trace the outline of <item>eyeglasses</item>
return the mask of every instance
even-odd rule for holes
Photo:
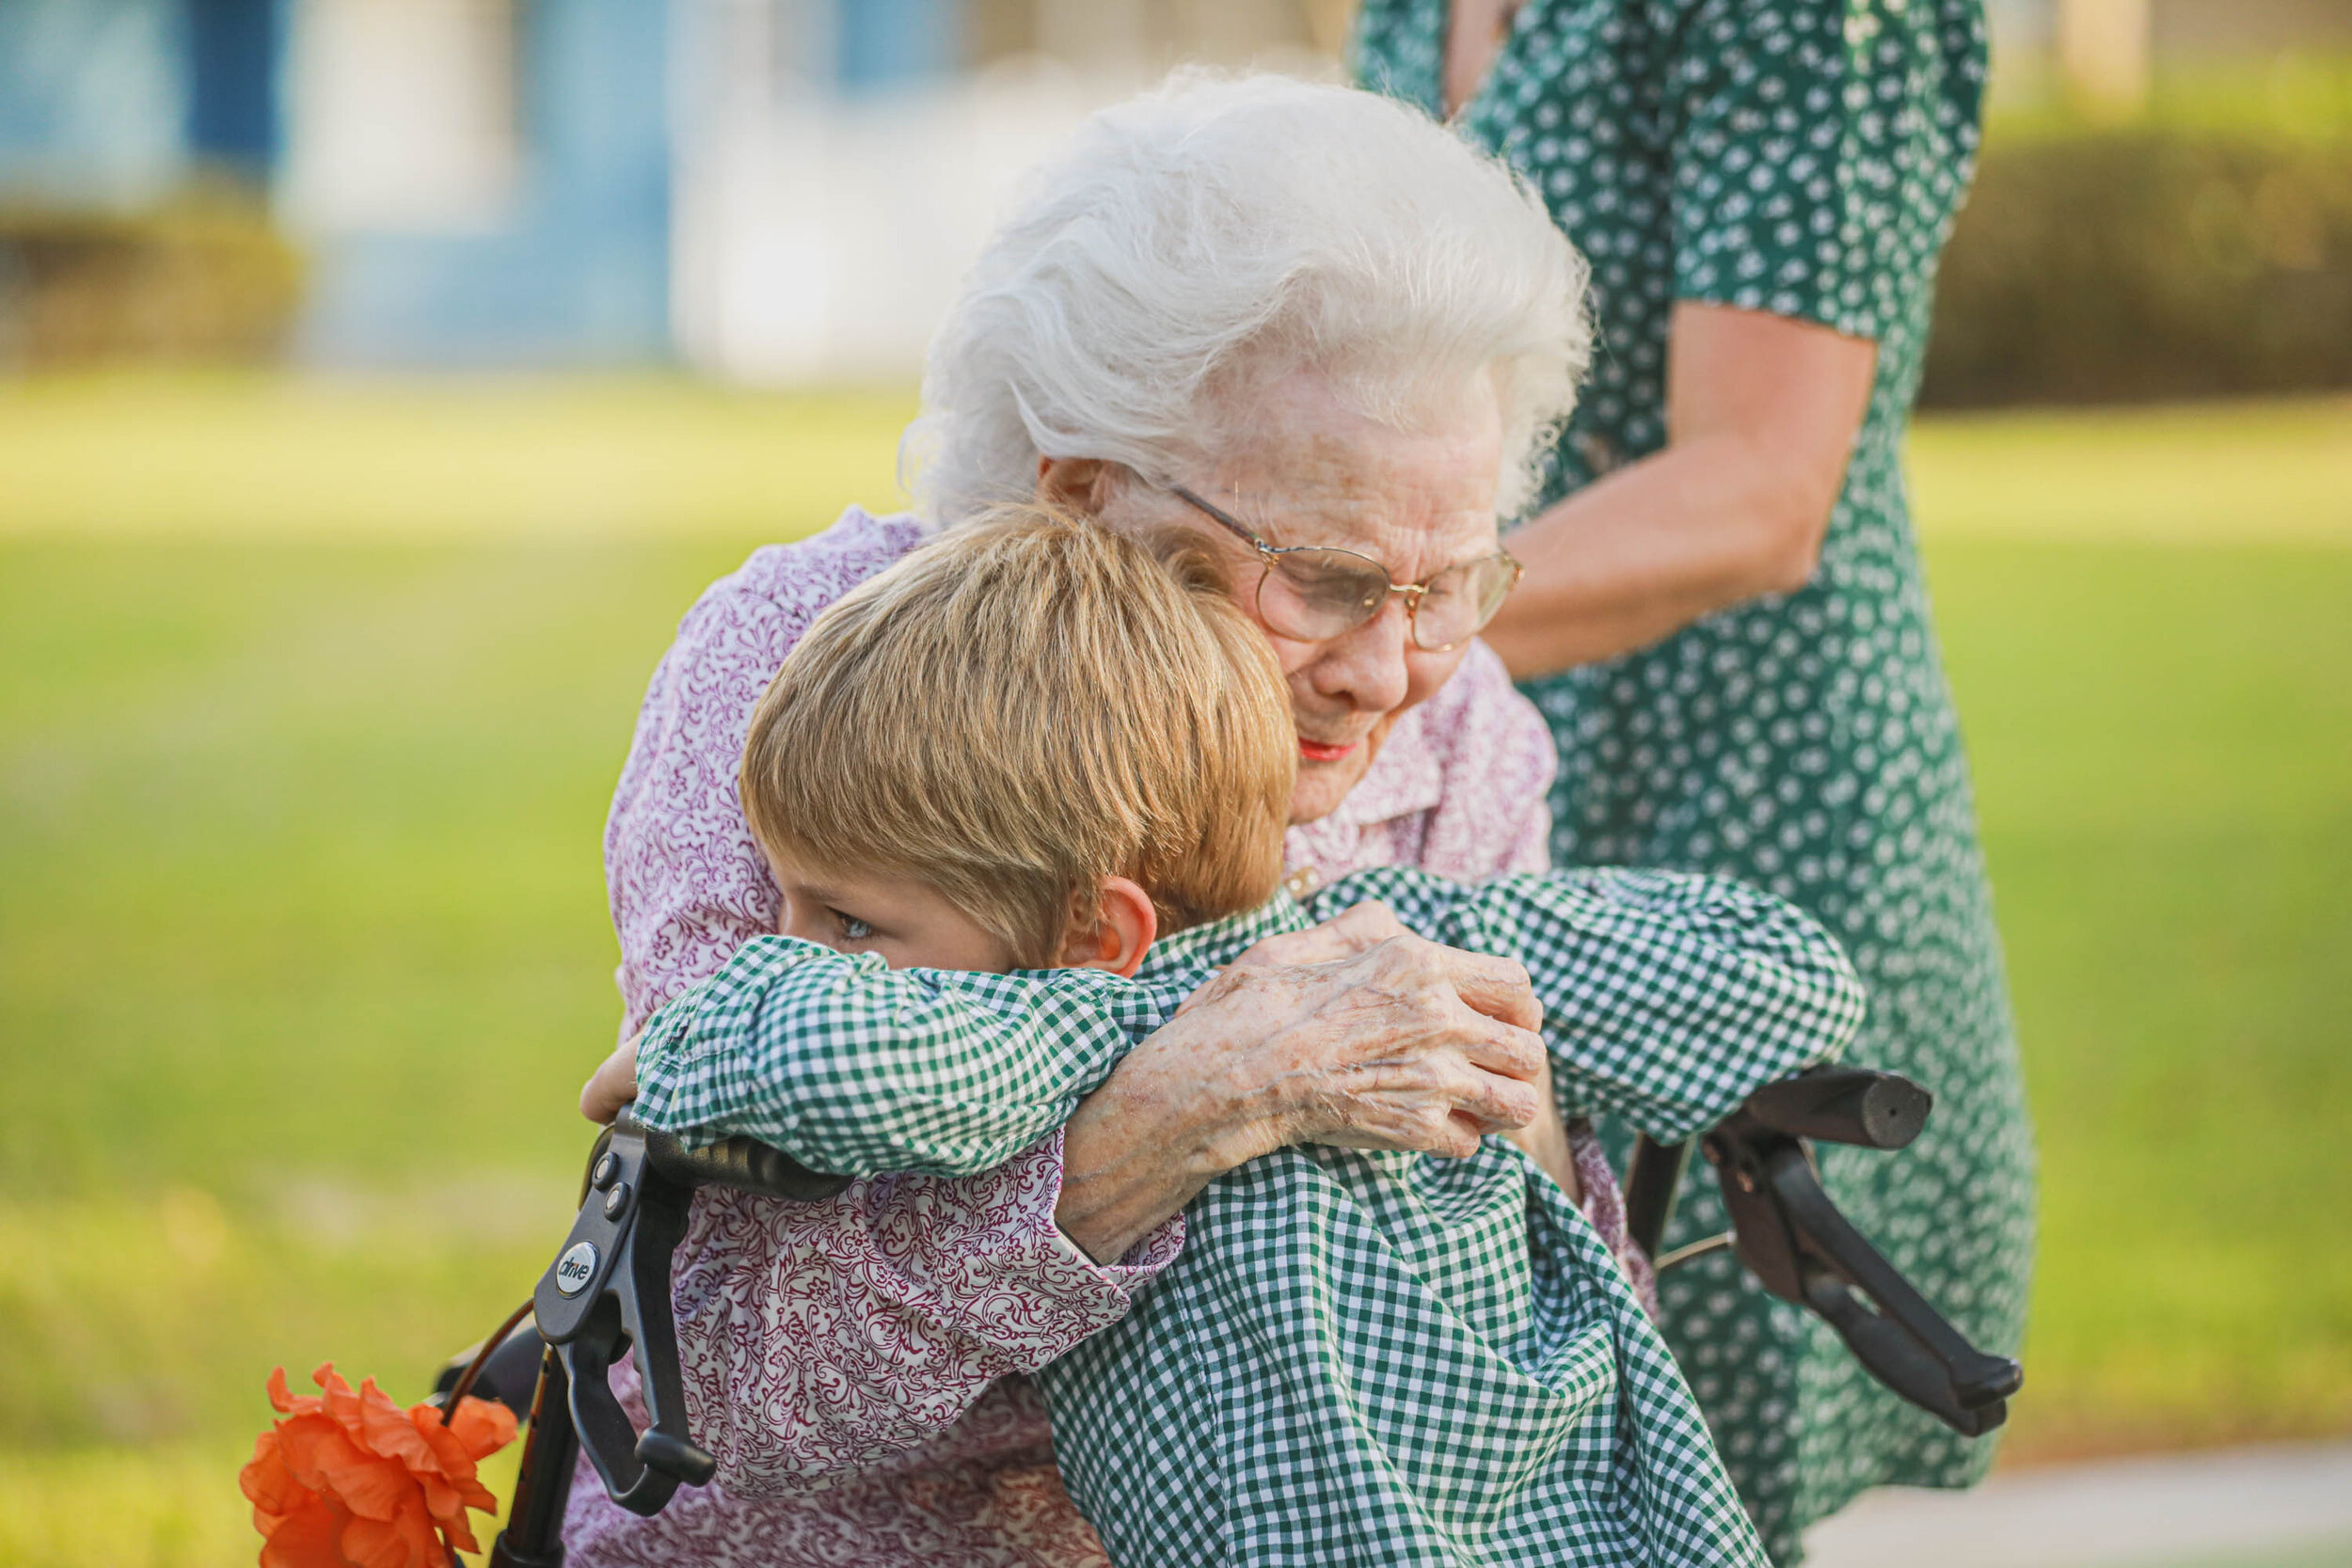
[[[1524,572],[1521,564],[1503,551],[1452,565],[1416,583],[1395,584],[1388,566],[1358,552],[1331,546],[1273,546],[1238,519],[1182,486],[1169,486],[1170,492],[1252,546],[1264,566],[1255,591],[1256,612],[1266,627],[1280,636],[1302,641],[1322,641],[1346,634],[1375,618],[1391,594],[1405,595],[1413,645],[1425,652],[1446,652],[1470,639],[1489,623]]]

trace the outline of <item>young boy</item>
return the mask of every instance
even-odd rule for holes
[[[1837,1051],[1861,1019],[1860,990],[1831,940],[1779,901],[1708,879],[1605,872],[1512,877],[1470,889],[1401,868],[1344,878],[1306,906],[1278,889],[1295,748],[1287,697],[1268,649],[1202,559],[1028,509],[959,529],[843,598],[797,645],[755,712],[740,774],[743,808],[783,895],[778,937],[757,940],[648,1023],[635,1057],[642,1120],[702,1138],[748,1132],[824,1171],[985,1171],[1057,1128],[1130,1048],[1252,943],[1373,897],[1429,940],[1519,959],[1534,979],[1562,1115],[1614,1111],[1661,1138],[1682,1138],[1725,1115],[1751,1088]],[[1186,1209],[1187,1243],[1124,1320],[1040,1371],[1065,1481],[1117,1562],[1764,1563],[1686,1386],[1597,1232],[1528,1154],[1494,1136],[1465,1159],[1292,1146],[1229,1171]]]

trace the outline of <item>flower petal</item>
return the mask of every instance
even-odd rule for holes
[[[332,1418],[323,1414],[300,1415],[276,1424],[280,1451],[294,1479],[310,1489],[324,1493],[337,1490],[333,1478],[339,1471],[364,1461],[366,1456]]]
[[[448,1428],[463,1445],[469,1458],[478,1461],[498,1451],[515,1439],[518,1422],[514,1412],[501,1402],[469,1396],[461,1402]]]
[[[347,1568],[347,1560],[339,1544],[346,1514],[325,1500],[314,1498],[312,1502],[267,1534],[259,1558],[260,1568]]]
[[[393,1519],[404,1507],[422,1505],[417,1481],[394,1459],[370,1457],[334,1470],[331,1476],[333,1494],[358,1516],[380,1521]]]
[[[362,1386],[359,1410],[362,1440],[373,1452],[398,1460],[414,1473],[437,1472],[441,1466],[411,1414],[393,1403],[370,1379]]]
[[[291,1516],[317,1496],[294,1479],[281,1450],[278,1433],[274,1428],[258,1436],[253,1459],[239,1472],[239,1488],[254,1506],[256,1526],[265,1536],[270,1533],[271,1524]]]
[[[321,1402],[323,1409],[358,1441],[362,1440],[361,1400],[344,1379],[334,1372],[332,1363],[328,1361],[314,1370],[313,1379],[324,1390]]]
[[[395,1521],[362,1518],[353,1518],[342,1530],[340,1544],[342,1554],[357,1568],[438,1568],[430,1556],[419,1556]]]
[[[418,1484],[427,1511],[437,1523],[446,1524],[453,1520],[463,1521],[464,1502],[456,1487],[438,1476],[418,1477]]]
[[[452,1549],[469,1552],[480,1552],[481,1546],[471,1531],[469,1523],[461,1512],[455,1523],[442,1523],[440,1527]]]

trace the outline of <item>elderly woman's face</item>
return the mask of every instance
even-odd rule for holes
[[[1489,555],[1500,547],[1494,506],[1501,450],[1500,413],[1490,387],[1482,377],[1455,408],[1413,434],[1400,433],[1349,410],[1315,375],[1302,373],[1276,383],[1233,428],[1246,433],[1204,473],[1184,476],[1187,487],[1250,527],[1270,545],[1343,546],[1385,564],[1397,585],[1422,580],[1450,565]],[[1316,642],[1283,637],[1261,620],[1289,683],[1299,742],[1299,766],[1291,820],[1306,823],[1330,813],[1365,774],[1400,714],[1437,690],[1465,657],[1467,641],[1440,653],[1414,646],[1404,597],[1392,594],[1374,619],[1346,634]],[[1262,562],[1251,547],[1171,495],[1133,481],[1104,485],[1096,496],[1103,518],[1114,526],[1173,523],[1192,529],[1231,564],[1241,605],[1254,615]]]

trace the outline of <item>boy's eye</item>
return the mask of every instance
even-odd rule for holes
[[[848,941],[862,941],[871,937],[874,929],[870,924],[859,918],[836,910],[832,911],[837,920],[843,940]]]

